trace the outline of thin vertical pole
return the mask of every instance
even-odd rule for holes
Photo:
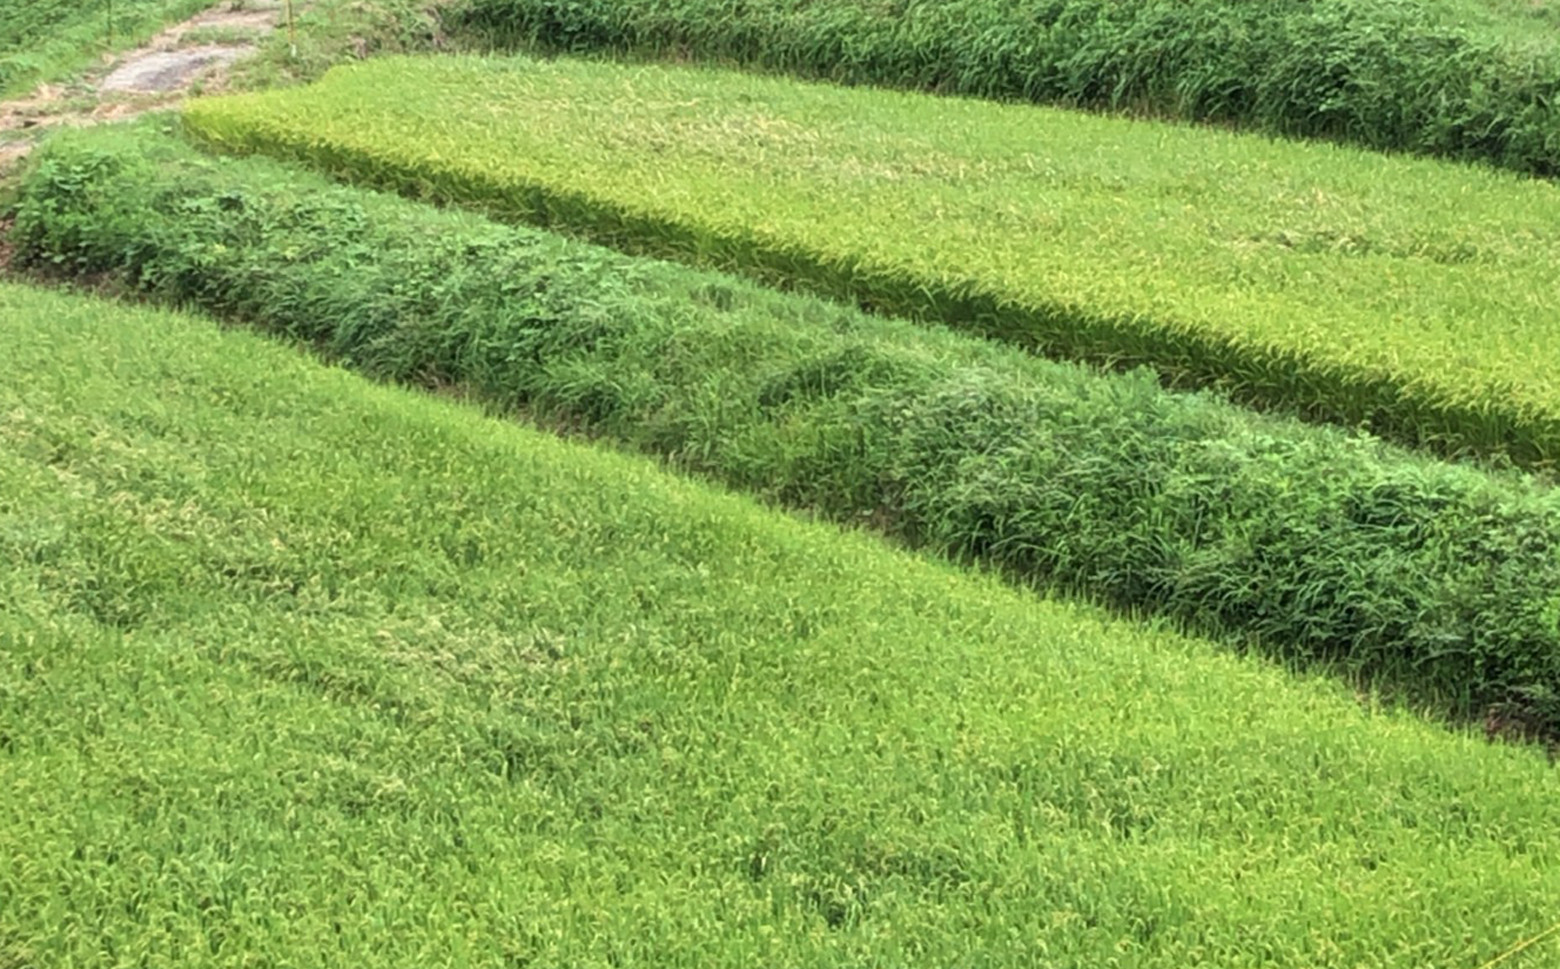
[[[287,21],[291,55],[295,60],[297,56],[296,30],[295,25],[293,0],[285,0],[286,15]]]

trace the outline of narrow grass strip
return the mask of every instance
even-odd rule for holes
[[[1377,148],[1472,160],[1551,177],[1560,171],[1560,17],[1553,4],[1523,0],[1245,0],[1047,0],[770,0],[757,4],[724,0],[466,0],[451,7],[451,23],[498,48],[711,61],[834,81],[1120,111],[1248,127],[1283,135],[1334,139]]]
[[[1166,393],[1150,374],[1106,375],[956,334],[771,291],[727,276],[643,259],[330,183],[257,159],[213,159],[147,132],[90,132],[55,141],[24,184],[14,235],[18,264],[97,280],[118,279],[142,292],[304,341],[375,376],[467,391],[501,409],[584,434],[604,436],[788,505],[878,527],[919,547],[996,566],[1019,580],[1082,594],[1129,612],[1160,615],[1296,662],[1315,662],[1512,731],[1560,728],[1560,498],[1521,477],[1447,465],[1335,430],[1260,417],[1215,397]]]
[[[0,776],[0,954],[13,965],[209,965],[780,967],[1130,965],[1144,969],[1471,965],[1536,930],[1560,905],[1560,808],[1554,771],[1532,755],[1359,706],[1347,692],[1191,641],[1046,602],[825,526],[801,523],[650,467],[322,367],[288,348],[189,317],[0,285]]]
[[[1045,109],[810,85],[722,72],[559,62],[445,59],[380,61],[338,69],[311,90],[195,102],[185,114],[191,129],[216,147],[287,155],[356,180],[590,235],[611,245],[742,271],[918,318],[945,321],[1053,354],[1115,364],[1151,363],[1172,380],[1223,387],[1239,398],[1373,429],[1405,443],[1508,456],[1521,464],[1549,466],[1560,454],[1560,286],[1559,186],[1453,166]]]

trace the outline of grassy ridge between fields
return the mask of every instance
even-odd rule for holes
[[[1409,716],[1365,713],[1344,691],[1172,636],[1114,623],[889,551],[869,539],[787,519],[650,467],[326,369],[287,349],[195,319],[0,284],[0,769],[0,957],[9,965],[291,965],[535,967],[1129,966],[1140,969],[1474,965],[1541,929],[1560,906],[1560,808],[1554,771],[1528,753],[1442,732]]]
[[[75,133],[55,140],[26,179],[12,237],[19,265],[100,280],[106,276],[158,297],[306,341],[375,376],[438,386],[461,386],[506,412],[520,407],[542,422],[613,439],[776,501],[879,527],[918,546],[994,564],[1019,578],[1077,592],[1131,611],[1161,615],[1298,660],[1321,661],[1477,717],[1494,705],[1504,717],[1554,730],[1560,722],[1560,498],[1520,477],[1451,466],[1335,430],[1264,418],[1213,397],[1164,392],[1150,373],[1108,375],[953,333],[776,292],[728,276],[618,254],[590,245],[330,183],[259,159],[211,159],[176,141],[140,131]]]
[[[1549,177],[1560,173],[1560,16],[1538,2],[1494,10],[1480,2],[1403,0],[1013,0],[767,0],[467,0],[453,9],[460,25],[499,47],[710,60],[834,81],[1133,112],[1246,126],[1277,134],[1335,139],[1369,147],[1480,161]]]
[[[53,80],[91,63],[95,57],[111,47],[124,48],[146,39],[167,23],[192,15],[212,4],[210,0],[6,0],[0,7],[0,97],[20,96],[39,81]]]
[[[185,113],[191,130],[222,149],[282,154],[373,185],[483,206],[503,215],[584,233],[616,246],[746,272],[915,317],[946,321],[1055,354],[1116,364],[1150,363],[1174,380],[1222,386],[1238,397],[1347,423],[1365,422],[1387,437],[1456,452],[1502,453],[1525,465],[1552,465],[1560,454],[1560,383],[1551,362],[1559,356],[1560,186],[1456,166],[1038,108],[814,85],[722,72],[557,62],[441,58],[379,61],[337,69],[309,90],[193,102]]]

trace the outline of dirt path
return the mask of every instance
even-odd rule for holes
[[[113,57],[72,84],[42,85],[26,98],[0,102],[0,174],[29,152],[42,131],[61,125],[82,125],[125,118],[178,103],[198,84],[204,91],[221,85],[227,67],[255,52],[258,41],[278,27],[282,9],[281,0],[224,0],[212,8],[163,31],[141,47]]]

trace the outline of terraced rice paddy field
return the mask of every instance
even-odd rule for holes
[[[1556,24],[1543,3],[1050,4],[743,4],[458,0],[435,12],[440,46],[521,47],[520,52],[368,59],[301,89],[192,100],[180,114],[49,137],[0,196],[0,673],[0,966],[571,966],[1541,967],[1560,959],[1560,497],[1552,481],[1560,445],[1560,234],[1542,82]],[[1348,45],[1328,118],[1272,99],[1288,69],[1269,48],[1301,36]],[[1051,43],[1165,36],[1157,76],[1132,74],[1132,44],[1070,77],[1116,79],[1114,95],[1057,89]],[[1483,140],[1423,110],[1404,68],[1437,53],[1438,111],[1458,113],[1457,91],[1488,91]],[[956,11],[991,28],[962,44],[945,28]],[[1371,101],[1382,64],[1404,85]],[[1245,88],[1217,83],[1237,60],[1252,77]],[[1251,42],[1206,49],[1214,25]],[[821,24],[846,53],[819,54]]]
[[[1560,166],[1560,104],[1560,11],[1551,0],[1139,0],[1130,4],[1087,0],[808,0],[469,0],[451,7],[449,19],[491,46],[651,60],[698,60],[845,83],[932,91],[1205,122],[1434,156],[1477,160],[1524,172],[1554,176]]]
[[[378,62],[335,73],[314,90],[194,104],[186,118],[195,134],[227,149],[276,151],[376,184],[463,202],[648,251],[751,272],[898,312],[967,326],[1047,351],[1115,363],[1153,363],[1173,376],[1227,387],[1240,396],[1457,448],[1506,449],[1524,461],[1551,462],[1560,444],[1560,388],[1550,366],[1557,344],[1560,192],[1550,183],[1320,146],[1023,107],[812,85],[719,72],[563,62],[440,60]]]

